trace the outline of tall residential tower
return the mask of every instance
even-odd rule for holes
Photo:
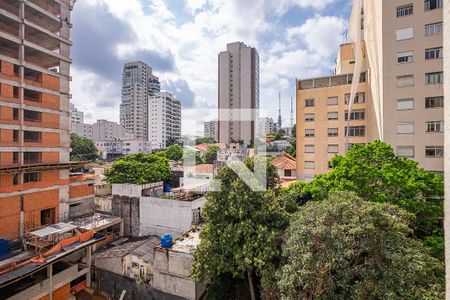
[[[241,42],[235,42],[227,45],[227,50],[220,53],[218,59],[219,63],[218,74],[219,83],[218,90],[219,126],[219,142],[228,144],[234,141],[242,141],[248,145],[255,137],[255,123],[257,116],[256,112],[259,107],[259,55],[255,48],[247,46]]]

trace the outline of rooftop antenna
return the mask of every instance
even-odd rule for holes
[[[278,124],[278,129],[280,130],[282,126],[281,110],[281,95],[279,91],[279,109]]]

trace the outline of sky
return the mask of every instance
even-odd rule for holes
[[[226,49],[227,42],[241,41],[257,49],[260,57],[260,105],[263,115],[268,115],[276,121],[278,114],[278,93],[281,92],[283,126],[290,126],[290,100],[293,96],[295,105],[295,80],[332,74],[339,44],[345,41],[345,33],[351,9],[351,1],[347,0],[136,0],[82,0],[76,2],[72,15],[72,91],[72,101],[76,107],[85,112],[85,122],[90,123],[98,119],[106,119],[118,122],[121,97],[121,80],[123,63],[135,60],[142,60],[153,68],[153,73],[160,78],[162,89],[172,92],[182,103],[182,133],[202,134],[204,121],[208,121],[217,117],[217,85],[218,53]]]

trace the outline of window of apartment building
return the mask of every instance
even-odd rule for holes
[[[24,152],[23,154],[24,160],[24,164],[31,164],[40,163],[41,161],[42,153],[40,152]]]
[[[400,63],[409,63],[413,62],[413,58],[414,52],[412,51],[409,51],[405,52],[401,52],[397,53],[397,62]]]
[[[338,112],[328,112],[328,120],[338,120]]]
[[[414,86],[414,75],[405,75],[401,76],[397,76],[397,87],[401,88],[404,87],[410,87]]]
[[[430,36],[435,35],[442,34],[443,30],[443,24],[442,22],[438,22],[438,23],[429,24],[425,25],[425,36]]]
[[[314,113],[307,113],[309,114],[304,114],[304,120],[305,122],[309,122],[314,121],[315,117]]]
[[[338,128],[328,128],[328,137],[337,137],[338,135]]]
[[[315,133],[314,129],[305,129],[305,137],[314,137]]]
[[[39,143],[41,142],[42,134],[41,132],[35,131],[24,131],[24,142],[30,142]]]
[[[33,182],[37,182],[41,180],[41,173],[39,172],[31,172],[27,173],[24,173],[23,177],[23,181],[24,183]]]
[[[424,7],[425,11],[429,11],[435,9],[442,8],[443,6],[443,0],[425,0],[424,3]]]
[[[13,152],[13,164],[18,164],[19,162],[19,152]]]
[[[348,136],[365,136],[365,126],[351,126],[348,128],[349,127],[345,127],[345,135],[346,137],[348,132]]]
[[[352,103],[356,104],[360,104],[365,102],[365,93],[357,93],[355,96],[354,102]],[[349,104],[350,94],[345,94],[345,104]]]
[[[338,145],[336,144],[329,144],[328,147],[328,153],[338,153],[339,151]]]
[[[304,166],[305,169],[314,169],[315,167],[315,162],[313,161],[305,161]]]
[[[19,120],[19,109],[17,108],[13,108],[13,120]]]
[[[398,99],[397,102],[397,110],[413,110],[414,108],[414,99],[410,98],[406,99]]]
[[[414,123],[412,122],[400,122],[402,123],[397,123],[396,127],[397,133],[398,134],[414,134]]]
[[[20,174],[18,173],[14,173],[13,176],[12,180],[13,184],[14,185],[18,185],[20,182]]]
[[[435,97],[426,97],[425,100],[425,108],[440,108],[444,107],[444,97],[442,96],[439,96]]]
[[[31,90],[25,89],[23,90],[24,94],[24,99],[30,101],[37,102],[41,102],[41,93]]]
[[[315,151],[315,146],[313,145],[305,145],[305,153],[314,153]]]
[[[17,143],[19,140],[19,130],[13,130],[13,142]]]
[[[427,60],[431,60],[436,59],[443,58],[443,47],[437,47],[435,48],[430,48],[425,50],[425,59]]]
[[[42,118],[42,113],[40,112],[29,110],[26,109],[23,111],[24,115],[24,121],[33,122],[40,122]]]
[[[18,99],[19,97],[19,87],[14,86],[13,89],[13,98],[14,98]]]
[[[426,81],[425,79],[426,84],[443,84],[444,77],[443,72],[434,72],[430,73],[426,73],[425,76]]]
[[[350,115],[350,120],[364,120],[365,118],[365,110],[353,110]],[[348,111],[345,111],[345,120],[348,120]]]
[[[414,157],[415,155],[415,147],[413,146],[397,146],[396,150],[397,154],[397,156],[404,157]]]
[[[327,102],[328,105],[337,105],[338,103],[338,97],[328,97]]]
[[[414,14],[413,13],[413,6],[411,3],[410,5],[399,7],[397,9],[397,17],[402,17],[410,15]]]
[[[315,100],[313,99],[305,99],[305,107],[314,107],[315,104]]]
[[[442,121],[427,121],[426,124],[426,132],[429,133],[440,133],[444,132],[444,122]]]
[[[444,153],[444,147],[442,146],[426,146],[425,153],[426,153],[426,157],[443,157]]]
[[[414,36],[414,32],[413,27],[409,27],[407,28],[396,30],[396,40],[399,41],[408,39],[412,39]]]

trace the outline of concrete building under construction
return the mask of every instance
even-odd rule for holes
[[[77,165],[70,162],[70,140],[69,136],[70,124],[70,48],[72,44],[70,37],[71,26],[70,15],[74,0],[0,0],[0,236],[11,240],[23,236],[25,232],[69,218],[72,213],[79,211],[80,205],[93,200],[94,181],[81,175],[70,176],[70,168]]]

